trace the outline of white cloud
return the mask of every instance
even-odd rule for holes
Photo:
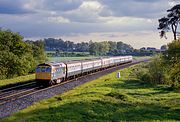
[[[84,1],[79,8],[81,10],[83,10],[88,11],[86,10],[91,11],[100,12],[103,8],[103,7],[99,2],[95,1]]]
[[[168,2],[171,7],[172,7],[177,4],[177,1],[175,0],[171,0]]]
[[[57,23],[70,23],[70,20],[66,18],[64,18],[60,16],[55,16],[57,17],[48,17],[48,21],[50,22]]]
[[[113,25],[131,25],[145,23],[152,23],[152,20],[150,19],[142,18],[128,17],[116,17],[111,16],[107,17],[100,17],[100,19],[105,21],[106,24]]]

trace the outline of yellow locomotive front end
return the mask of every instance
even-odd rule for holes
[[[52,69],[50,65],[45,64],[41,64],[37,66],[36,71],[36,80],[39,81],[50,81],[51,79],[51,71]]]

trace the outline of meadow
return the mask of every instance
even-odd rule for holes
[[[99,78],[95,80],[82,85],[74,89],[62,94],[60,94],[49,99],[43,100],[25,109],[20,111],[9,117],[1,121],[4,122],[31,122],[35,121],[38,122],[61,121],[110,121],[180,121],[180,98],[179,89],[172,89],[171,87],[164,85],[153,85],[147,82],[143,82],[139,80],[132,74],[134,67],[138,67],[138,65],[128,68],[124,69]],[[121,72],[121,78],[117,78],[116,76],[119,71]]]

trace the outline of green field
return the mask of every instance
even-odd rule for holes
[[[132,66],[131,68],[120,70],[122,78],[118,79],[116,77],[116,72],[110,74],[87,83],[70,91],[65,93],[37,103],[11,116],[3,121],[6,122],[33,122],[68,121],[92,121],[90,122],[99,121],[161,121],[180,121],[180,97],[179,90],[173,90],[169,87],[160,85],[156,86],[138,80],[130,73],[134,70]]]
[[[149,59],[153,57],[151,56],[133,56],[133,59],[136,60]]]

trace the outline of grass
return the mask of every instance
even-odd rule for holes
[[[3,120],[5,122],[31,122],[35,121],[38,122],[61,121],[93,121],[130,121],[180,121],[180,97],[179,90],[173,90],[166,86],[161,86],[163,85],[156,86],[137,80],[134,76],[130,74],[133,68],[131,68],[120,70],[122,78],[118,79],[116,77],[116,72],[110,74],[97,79],[93,81],[80,86],[68,92],[53,97],[49,99],[43,100],[25,109],[20,111],[13,115]]]
[[[133,56],[133,59],[136,60],[149,59],[153,57],[151,56]]]
[[[25,82],[26,81],[35,79],[35,74],[29,74],[31,75],[21,76],[10,79],[0,80],[0,86],[7,85],[7,84],[11,84],[19,82]]]

